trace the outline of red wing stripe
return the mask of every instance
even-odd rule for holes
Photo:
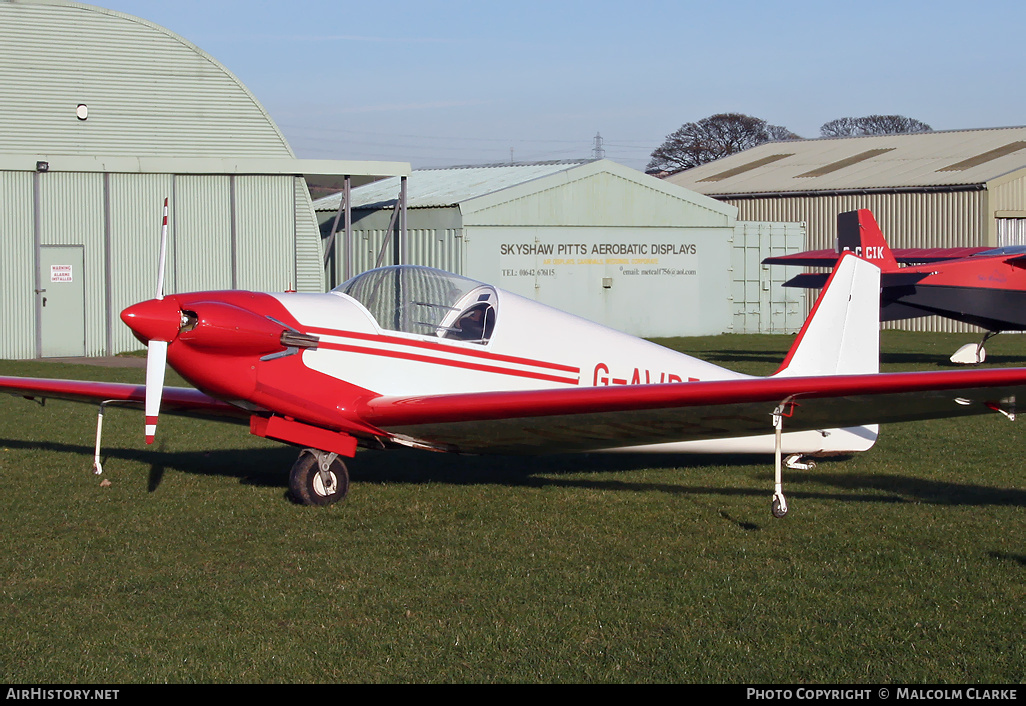
[[[520,370],[476,363],[441,358],[411,353],[325,342],[321,342],[317,348],[384,357],[388,357],[472,370],[574,385],[580,383],[578,378],[562,377],[545,373]]]
[[[495,361],[526,365],[575,374],[580,374],[578,367],[508,355],[492,353],[487,351],[470,349],[426,341],[417,341],[393,336],[345,331],[316,327],[304,327],[308,333],[407,346],[442,352],[451,355],[461,355]]]

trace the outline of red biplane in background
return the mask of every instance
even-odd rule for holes
[[[840,260],[779,371],[765,379],[742,375],[579,318],[468,278],[424,267],[396,266],[367,271],[324,294],[229,291],[164,295],[159,283],[156,297],[124,310],[121,318],[148,347],[146,385],[0,377],[0,390],[31,398],[54,398],[107,404],[114,402],[144,406],[147,442],[153,440],[159,411],[248,423],[250,432],[301,448],[289,478],[290,494],[301,503],[325,505],[345,497],[350,481],[343,459],[363,449],[414,448],[438,452],[524,454],[594,451],[737,453],[764,452],[775,456],[774,516],[786,514],[781,475],[782,454],[816,454],[867,450],[876,441],[878,423],[1000,412],[1014,418],[1017,397],[1026,393],[1026,368],[879,374],[878,370],[879,268],[852,255]],[[165,361],[196,388],[163,388]]]
[[[871,212],[865,209],[838,214],[837,249],[812,251],[765,259],[763,264],[772,264],[813,267],[833,267],[843,252],[851,252],[881,267],[881,321],[889,321],[937,315],[981,327],[987,332],[979,343],[963,346],[950,359],[957,363],[979,363],[985,359],[984,341],[1002,331],[1026,331],[1026,246],[1011,246],[999,248],[942,248],[890,249]],[[783,286],[811,288],[823,287],[827,273],[805,273],[792,278]]]

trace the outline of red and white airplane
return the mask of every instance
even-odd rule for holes
[[[835,250],[817,250],[764,259],[762,263],[832,268],[842,252],[851,252],[879,266],[882,270],[880,300],[882,321],[890,321],[937,315],[981,327],[987,332],[979,343],[962,346],[950,359],[956,363],[977,364],[985,359],[984,343],[991,337],[1002,331],[1026,331],[1026,246],[943,248],[890,249],[871,211],[863,209],[838,214]],[[817,288],[823,286],[828,276],[825,272],[798,274],[786,283],[785,287]]]
[[[146,385],[0,377],[0,390],[28,397],[145,405],[147,442],[154,436],[159,412],[221,418],[249,424],[251,433],[302,448],[289,477],[290,494],[302,503],[324,505],[345,497],[349,482],[343,458],[353,457],[358,449],[414,448],[440,452],[521,454],[603,450],[630,451],[775,454],[776,473],[773,512],[780,517],[788,511],[781,481],[781,454],[827,454],[868,450],[876,440],[878,423],[997,412],[1014,418],[1017,397],[1026,392],[1026,368],[879,374],[879,267],[849,254],[842,258],[780,369],[765,379],[743,375],[602,326],[471,279],[424,267],[396,266],[367,271],[325,294],[224,291],[162,295],[127,308],[121,318],[148,347]],[[163,388],[165,360],[196,388]]]

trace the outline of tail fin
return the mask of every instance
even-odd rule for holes
[[[837,238],[836,249],[839,254],[848,251],[878,266],[886,273],[898,269],[898,265],[871,211],[866,209],[837,214]]]
[[[781,367],[775,375],[786,377],[846,374],[868,374],[879,372],[880,271],[879,267],[850,253],[843,253]]]

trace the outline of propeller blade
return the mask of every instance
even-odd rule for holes
[[[164,382],[168,342],[152,340],[148,342],[145,396],[145,436],[147,444],[153,444],[162,396]]]
[[[163,299],[164,295],[164,278],[167,242],[168,212],[168,198],[164,198],[163,215],[159,253],[156,294],[155,298],[159,300]]]
[[[147,445],[154,442],[165,376],[168,342],[150,339],[147,343],[147,356],[145,398],[145,438]],[[164,280],[167,244],[168,210],[169,200],[166,196],[164,200],[155,300],[164,300]]]

